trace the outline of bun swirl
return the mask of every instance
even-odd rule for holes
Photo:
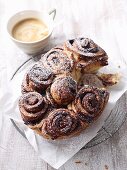
[[[95,87],[86,86],[79,90],[79,91],[75,98],[75,100],[73,104],[72,103],[72,108],[76,113],[81,122],[85,123],[85,125],[90,123],[97,119],[100,114],[102,113],[104,108],[107,103],[109,97],[109,93],[103,88],[99,88]]]
[[[59,48],[61,47],[56,47],[56,50],[55,48],[51,50],[47,53],[41,58],[41,61],[47,69],[51,70],[54,74],[56,74],[71,73],[73,70],[74,64],[72,59],[68,57],[65,53],[64,54],[62,49]]]
[[[105,55],[106,57],[106,52],[100,47],[96,44],[95,44],[93,40],[86,38],[78,38],[70,40],[69,40],[65,43],[68,48],[73,51],[77,53],[78,54],[80,54],[80,56],[82,59],[86,57],[87,58],[96,58],[101,57]]]
[[[65,44],[65,49],[69,56],[70,52],[68,54],[68,51],[70,51],[75,55],[73,55],[75,60],[79,63],[77,63],[77,68],[82,69],[84,71],[88,73],[94,72],[99,69],[99,68],[108,64],[108,58],[106,53],[101,47],[94,43],[95,42],[90,39],[86,38],[75,38],[77,39],[68,40]]]
[[[46,99],[40,94],[36,92],[30,92],[28,93],[27,93],[21,96],[19,100],[19,109],[21,113],[21,115],[25,124],[29,125],[29,124],[34,126],[36,124],[40,122],[45,115],[47,110],[48,106]]]
[[[69,109],[65,109],[59,108],[61,109],[57,109],[53,111],[49,114],[48,118],[44,120],[42,127],[42,135],[46,138],[55,140],[53,139],[55,139],[67,137],[69,135],[70,135],[77,129],[78,121],[75,116],[73,112],[74,111],[67,110]]]
[[[22,92],[26,92],[35,91],[42,93],[43,93],[43,92],[52,82],[54,77],[53,73],[42,65],[43,64],[37,63],[39,64],[35,64],[28,72],[25,76],[24,79],[22,86]]]

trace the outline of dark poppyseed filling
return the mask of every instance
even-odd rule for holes
[[[23,96],[23,102],[25,102],[26,104],[28,104],[28,105],[34,105],[38,103],[39,99],[38,97],[40,96],[41,97],[39,94],[36,94],[36,92],[30,92],[30,93],[27,93]],[[39,95],[39,96],[38,95]]]
[[[59,71],[62,70],[60,71],[64,70],[62,71],[67,71],[67,72],[71,70],[72,68],[73,63],[66,55],[59,51],[53,51],[47,55],[46,58],[46,62],[49,67],[50,65],[50,68],[54,70],[58,69]]]
[[[55,110],[54,115],[53,114],[50,118],[50,122],[51,123],[47,124],[47,133],[51,135],[52,137],[52,139],[56,139],[58,137],[62,135],[69,134],[76,128],[78,123],[77,122],[72,116],[71,118],[70,112],[69,112],[66,110],[60,109],[56,111]]]
[[[77,38],[79,39],[75,39],[69,40],[69,41],[71,45],[78,48],[78,50],[81,50],[83,52],[88,52],[95,53],[99,51],[97,50],[99,50],[97,45],[91,40],[87,38]]]
[[[85,122],[86,120],[87,123],[91,123],[93,121],[94,117],[94,115],[85,115],[84,113],[80,112],[78,114],[80,119]]]
[[[36,78],[41,81],[45,81],[49,79],[52,75],[50,71],[43,67],[35,67],[31,69],[29,73],[28,73],[31,80],[35,80]]]
[[[35,125],[41,122],[44,116],[45,115],[43,115],[38,118],[38,119],[26,121],[27,120],[23,119],[24,123],[24,124],[29,125]]]
[[[87,93],[83,98],[82,101],[82,105],[83,103],[84,107],[87,100],[88,102],[92,108],[93,108],[97,107],[98,101],[97,103],[96,96],[96,95],[91,93]]]
[[[58,112],[56,116],[59,118],[57,120],[56,118],[55,124],[56,126],[62,128],[60,129],[64,128],[69,125],[69,123],[71,120],[70,116],[67,114],[69,113],[61,112],[62,111]]]
[[[33,105],[37,103],[38,103],[38,98],[36,96],[32,95],[27,97],[26,98],[25,102],[29,105]]]

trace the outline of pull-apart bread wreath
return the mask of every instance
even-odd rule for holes
[[[103,111],[108,101],[109,97],[109,93],[106,88],[108,85],[112,85],[118,83],[118,77],[115,75],[110,74],[110,75],[103,74],[102,76],[96,72],[102,67],[108,65],[108,57],[105,51],[92,40],[87,38],[75,38],[77,39],[68,40],[62,45],[54,47],[43,56],[41,58],[25,75],[22,83],[21,88],[22,95],[19,100],[19,109],[23,120],[26,125],[30,128],[34,130],[45,138],[52,140],[68,138],[73,136],[78,135],[99,117]]]

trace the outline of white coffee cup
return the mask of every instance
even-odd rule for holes
[[[8,21],[7,26],[7,30],[8,32],[10,37],[15,44],[26,53],[29,54],[35,54],[42,50],[46,47],[49,42],[49,40],[53,30],[54,24],[53,20],[54,20],[56,13],[56,9],[54,9],[49,12],[49,13],[45,11],[40,12],[40,11],[31,10],[27,10],[19,12],[12,16]],[[33,18],[41,20],[47,25],[48,29],[48,35],[46,36],[42,39],[37,41],[31,42],[26,42],[20,41],[14,38],[12,34],[12,31],[15,25],[19,22],[25,19],[29,19],[27,18]]]

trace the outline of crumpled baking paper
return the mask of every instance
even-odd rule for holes
[[[85,145],[93,138],[97,135],[97,133],[104,123],[105,120],[115,105],[117,100],[118,100],[127,89],[126,65],[125,65],[119,61],[118,60],[115,66],[114,63],[110,61],[110,65],[101,70],[101,72],[116,73],[120,73],[121,75],[121,79],[119,83],[110,88],[109,87],[110,95],[109,101],[105,109],[102,114],[97,121],[93,123],[90,127],[85,130],[78,136],[63,140],[57,141],[49,141],[40,136],[30,129],[25,125],[24,124],[21,118],[18,106],[18,101],[21,94],[21,84],[23,77],[25,73],[32,65],[30,64],[29,68],[24,68],[24,70],[19,73],[17,73],[13,80],[10,82],[4,83],[3,87],[3,96],[0,101],[4,115],[8,116],[8,117],[13,119],[20,128],[25,134],[29,142],[33,147],[40,157],[41,158],[53,167],[57,169],[61,166],[67,161],[75,154]],[[118,65],[117,63],[119,63],[119,67]]]

